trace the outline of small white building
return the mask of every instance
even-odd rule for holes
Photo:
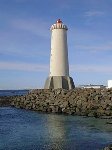
[[[81,85],[78,87],[83,88],[92,88],[96,89],[105,88],[105,86],[103,85],[95,85],[89,84],[91,85]]]
[[[108,80],[108,84],[107,88],[112,88],[112,80]]]

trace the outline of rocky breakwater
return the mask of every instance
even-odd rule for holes
[[[9,106],[10,106],[12,101],[13,97],[7,96],[1,96],[0,99],[0,107]]]
[[[38,89],[30,92],[26,95],[22,96],[18,96],[14,97],[12,102],[11,105],[18,108],[30,109],[32,110],[46,112],[60,113],[64,113],[74,115],[94,116],[95,117],[106,116],[110,116],[111,119],[112,117],[112,89],[72,89],[74,90],[52,89],[47,90],[45,89]]]
[[[108,146],[103,149],[104,150],[112,150],[112,144]]]

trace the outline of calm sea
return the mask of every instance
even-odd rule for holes
[[[101,149],[112,142],[112,125],[106,123],[111,120],[104,119],[86,118],[87,117],[72,116],[53,114],[48,114],[36,112],[28,110],[14,108],[8,107],[0,107],[0,150],[99,150]]]
[[[28,93],[29,90],[0,90],[0,96],[12,96],[19,95],[23,95],[27,93]]]

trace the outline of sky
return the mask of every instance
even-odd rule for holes
[[[70,75],[73,79],[76,86],[86,84],[100,84],[107,85],[107,80],[112,80],[112,0],[0,0],[0,89],[22,89],[43,88],[46,79],[49,75],[50,49],[50,40],[51,36],[50,29],[51,25],[55,23],[57,19],[61,18],[62,22],[68,26],[68,32],[67,30],[69,61]]]

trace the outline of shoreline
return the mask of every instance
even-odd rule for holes
[[[81,89],[77,88],[75,89],[70,90],[58,89],[36,89],[31,91],[27,94],[22,96],[1,96],[0,99],[0,106],[11,106],[19,108],[27,109],[49,113],[61,113],[70,115],[74,115],[83,116],[100,118],[107,119],[112,119],[112,89]]]

